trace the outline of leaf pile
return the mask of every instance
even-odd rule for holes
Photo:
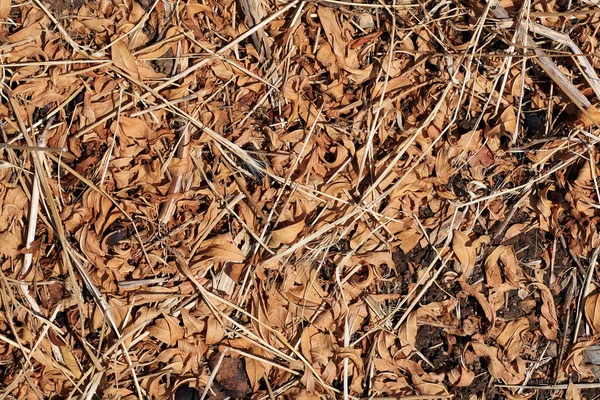
[[[592,1],[384,1],[157,0],[40,1],[0,0],[0,143],[0,388],[3,398],[191,398],[316,399],[421,396],[428,398],[529,398],[538,395],[586,399],[600,377],[596,345],[600,344],[600,300],[597,267],[600,224],[597,145],[600,132],[598,57],[600,16]]]

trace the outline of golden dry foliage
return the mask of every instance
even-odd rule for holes
[[[600,337],[598,266],[600,209],[598,154],[600,88],[598,47],[600,16],[594,2],[540,1],[439,1],[161,0],[0,0],[0,399],[74,398],[91,399],[245,398],[264,399],[454,398],[459,399],[557,397],[582,400],[600,377],[600,361],[590,355]]]

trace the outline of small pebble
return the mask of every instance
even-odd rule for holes
[[[370,14],[364,13],[366,14],[361,14],[358,18],[358,24],[362,29],[366,30],[374,28],[375,24],[372,15]]]

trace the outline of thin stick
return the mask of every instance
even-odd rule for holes
[[[30,146],[16,145],[4,143],[0,143],[0,148],[18,150],[38,152],[59,152],[57,153],[63,152],[68,150],[65,148],[51,147],[41,146]]]
[[[590,291],[590,286],[594,272],[600,250],[600,247],[596,247],[590,259],[585,281],[580,293],[578,301],[577,311],[577,318],[575,323],[575,327],[573,337],[573,343],[576,343],[578,338],[580,325],[584,312],[584,308],[585,300]]]
[[[221,354],[211,374],[205,387],[201,397],[200,396],[200,400],[204,400],[208,394],[211,385],[215,378],[218,371],[229,348],[225,348],[223,352]]]

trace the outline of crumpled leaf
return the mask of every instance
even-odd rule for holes
[[[512,247],[500,245],[494,249],[487,258],[485,262],[486,281],[491,287],[496,288],[500,287],[505,281],[509,284],[512,289],[520,288],[524,286],[523,281],[525,278],[524,274],[518,263],[516,256]]]
[[[482,342],[478,341],[471,341],[469,344],[477,356],[486,358],[488,361],[488,369],[493,378],[503,380],[508,384],[520,384],[525,378],[525,363],[519,358],[518,358],[510,364],[501,362],[498,356],[498,352],[495,348],[488,346]]]
[[[575,384],[570,380],[567,388],[565,392],[565,399],[568,400],[580,400],[581,398],[581,394],[579,390]]]
[[[600,333],[600,293],[594,293],[589,295],[585,299],[584,308],[586,320],[596,335]]]
[[[111,48],[111,58],[116,67],[129,74],[136,79],[140,79],[140,74],[137,65],[135,57],[131,54],[126,43],[122,39],[114,42]]]
[[[461,366],[459,366],[452,369],[448,374],[448,378],[451,384],[456,387],[465,387],[471,385],[475,377],[475,373]]]
[[[271,232],[271,238],[270,245],[274,247],[278,247],[282,244],[286,244],[288,245],[293,244],[305,227],[305,222],[302,218],[300,220],[276,229]]]
[[[476,248],[472,246],[467,244],[470,240],[468,236],[464,233],[455,229],[452,239],[452,248],[455,254],[458,259],[460,267],[460,271],[466,276],[470,276],[472,272],[475,265],[476,257]]]
[[[11,0],[0,0],[0,19],[4,19],[8,18],[10,14],[11,4]]]
[[[205,260],[209,260],[215,262],[243,262],[246,257],[244,254],[233,241],[230,234],[226,234],[222,235],[218,235],[212,238],[205,240],[198,249],[198,256]]]
[[[503,347],[506,361],[514,361],[520,354],[524,344],[523,339],[523,335],[530,329],[529,322],[524,316],[515,321],[512,321],[507,324],[501,334],[496,339],[497,343]]]
[[[154,324],[148,327],[147,330],[151,336],[168,345],[172,346],[176,344],[178,340],[183,338],[184,334],[183,330],[175,318],[167,315],[162,315],[164,316],[156,320],[155,320]]]
[[[15,234],[8,231],[0,233],[0,253],[4,254],[7,257],[16,258],[20,253],[20,248],[23,244],[21,238]]]
[[[542,301],[540,321],[540,327],[545,337],[550,340],[555,340],[558,334],[559,323],[558,322],[554,300],[554,297],[548,287],[539,283],[534,284],[540,291]]]

